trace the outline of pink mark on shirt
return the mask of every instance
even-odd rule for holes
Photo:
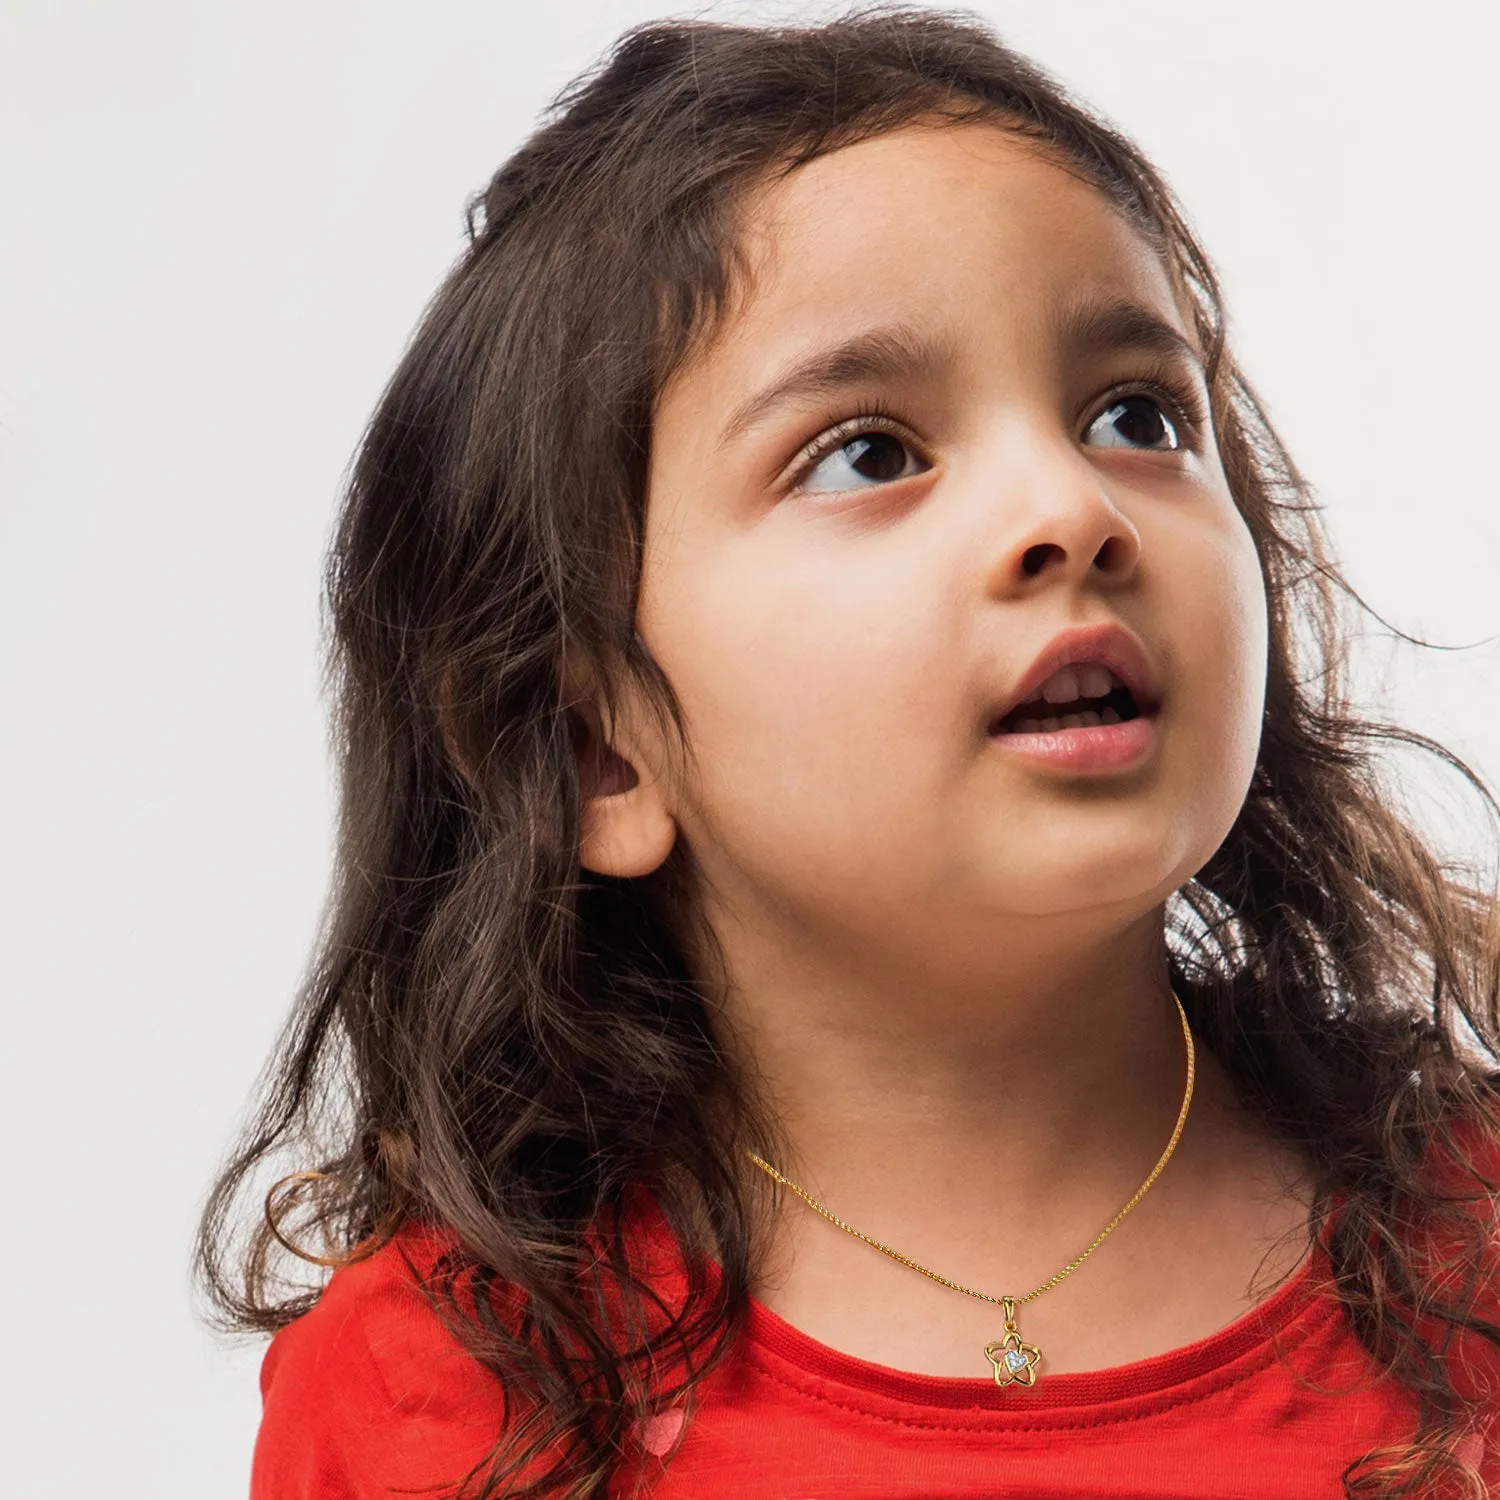
[[[661,1456],[669,1451],[681,1431],[685,1418],[685,1413],[682,1408],[672,1408],[643,1422],[641,1440],[646,1450],[654,1455]]]
[[[1455,1445],[1454,1454],[1461,1461],[1473,1466],[1478,1466],[1484,1458],[1484,1438],[1478,1433],[1470,1433],[1464,1437]]]

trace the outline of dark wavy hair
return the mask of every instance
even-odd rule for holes
[[[1414,1392],[1419,1418],[1409,1442],[1367,1456],[1345,1473],[1348,1494],[1407,1494],[1445,1476],[1480,1491],[1458,1449],[1473,1415],[1448,1373],[1455,1338],[1500,1339],[1480,1293],[1498,1186],[1473,1145],[1497,1143],[1498,902],[1470,867],[1444,863],[1404,816],[1376,755],[1394,747],[1437,757],[1478,792],[1492,831],[1499,808],[1480,777],[1438,742],[1352,712],[1345,660],[1354,591],[1337,569],[1312,496],[1228,350],[1216,275],[1165,183],[1139,151],[969,13],[879,8],[804,27],[666,21],[629,30],[597,68],[571,84],[468,208],[468,244],[432,301],[369,422],[342,504],[325,579],[340,786],[339,843],[320,941],[248,1127],[206,1202],[195,1265],[220,1326],[274,1331],[313,1305],[321,1289],[286,1251],[330,1265],[359,1258],[418,1220],[453,1231],[432,1301],[478,1360],[502,1377],[508,1411],[489,1464],[466,1478],[476,1495],[603,1495],[636,1422],[694,1387],[742,1328],[758,1245],[743,1148],[778,1159],[778,1126],[715,1037],[713,939],[695,924],[693,854],[681,837],[660,870],[632,880],[580,868],[581,762],[628,680],[643,690],[680,754],[691,756],[675,695],[634,631],[654,401],[670,373],[721,323],[743,265],[736,217],[747,189],[842,146],[913,122],[989,121],[1028,138],[1125,212],[1161,257],[1197,323],[1224,469],[1258,552],[1269,599],[1269,676],[1259,756],[1244,807],[1219,850],[1164,908],[1171,976],[1195,1027],[1252,1105],[1312,1164],[1319,1186],[1308,1234],[1327,1232],[1335,1292],[1376,1364]],[[622,1207],[641,1186],[659,1201],[688,1269],[686,1302],[652,1324],[653,1289],[623,1250]],[[1458,1192],[1434,1169],[1434,1151],[1472,1167]],[[463,1289],[509,1288],[514,1319]],[[686,1360],[670,1389],[648,1378],[668,1353]],[[592,720],[571,683],[588,680],[605,710]],[[264,1183],[289,1163],[301,1170],[260,1201]],[[605,1317],[605,1287],[625,1314]]]

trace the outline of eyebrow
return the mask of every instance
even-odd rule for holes
[[[1088,300],[1067,306],[1055,322],[1061,346],[1074,358],[1089,358],[1128,349],[1166,357],[1184,358],[1200,368],[1204,367],[1204,355],[1188,337],[1157,313],[1138,303],[1121,297],[1102,301]]]
[[[953,361],[952,341],[906,324],[896,324],[861,332],[833,346],[820,349],[797,362],[768,385],[737,406],[722,428],[718,445],[725,446],[765,418],[775,407],[816,401],[860,382],[877,382],[932,375]]]
[[[813,352],[737,406],[724,424],[717,443],[722,449],[782,405],[810,403],[862,382],[875,383],[933,375],[954,360],[953,340],[905,324],[895,324],[858,333],[839,343]],[[1203,356],[1190,339],[1155,312],[1125,298],[1090,300],[1069,305],[1054,321],[1059,342],[1072,358],[1081,359],[1132,349],[1171,358],[1184,358],[1202,369]]]

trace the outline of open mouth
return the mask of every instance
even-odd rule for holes
[[[1108,669],[1092,663],[1081,672],[1067,669],[1054,675],[1035,695],[989,725],[989,735],[1054,733],[1062,730],[1130,722],[1145,713],[1128,687]]]

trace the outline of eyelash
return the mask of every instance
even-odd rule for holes
[[[860,400],[852,414],[813,440],[799,455],[789,481],[789,488],[797,488],[822,461],[862,433],[876,430],[887,431],[907,442],[912,424],[891,406],[878,398],[873,400]]]
[[[1114,402],[1132,394],[1147,394],[1161,402],[1179,430],[1185,444],[1195,446],[1206,427],[1208,416],[1204,399],[1195,382],[1188,380],[1172,361],[1149,364],[1135,379],[1122,382],[1105,393],[1090,419],[1090,423]]]
[[[1112,387],[1093,403],[1085,429],[1115,402],[1134,394],[1148,395],[1160,402],[1177,428],[1184,445],[1195,448],[1207,421],[1205,402],[1193,383],[1184,379],[1173,364],[1149,365],[1139,376]],[[824,432],[803,449],[788,480],[788,488],[796,489],[823,460],[866,431],[886,431],[908,442],[913,424],[885,400],[861,398],[852,414]]]

